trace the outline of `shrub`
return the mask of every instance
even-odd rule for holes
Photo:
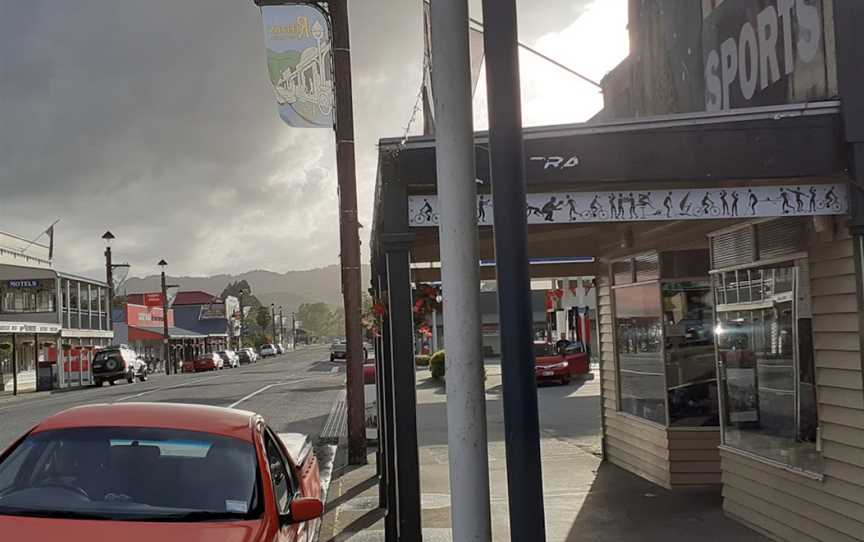
[[[417,367],[428,367],[430,364],[430,355],[415,355],[415,362]]]
[[[445,375],[445,351],[441,350],[432,355],[429,361],[429,366],[432,377],[436,379],[442,379]]]

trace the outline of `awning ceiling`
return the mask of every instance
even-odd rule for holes
[[[161,328],[144,328],[129,326],[129,341],[161,341],[163,338],[163,332]],[[191,331],[175,327],[169,327],[169,339],[204,339],[208,336]]]

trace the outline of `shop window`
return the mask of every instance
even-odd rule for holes
[[[660,424],[666,424],[666,381],[662,346],[663,331],[660,296],[657,282],[616,288],[614,294],[615,306],[616,340],[620,386],[620,410]]]
[[[719,426],[719,412],[713,328],[714,318],[710,281],[666,281],[662,285],[665,355],[669,410],[669,425],[681,427]]]
[[[821,471],[821,456],[816,446],[818,425],[815,396],[815,373],[810,319],[797,300],[810,298],[806,277],[799,281],[799,269],[792,261],[786,264],[723,272],[714,276],[717,303],[716,336],[723,405],[724,444],[802,470],[817,472]]]
[[[49,313],[56,312],[56,281],[52,279],[38,279],[34,280],[10,280],[0,283],[0,312],[10,314],[33,313]]]

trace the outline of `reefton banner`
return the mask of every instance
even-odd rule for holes
[[[289,4],[262,7],[269,77],[275,93],[281,118],[292,127],[316,128],[334,128],[334,91],[331,49],[331,36],[328,18],[317,6],[306,4]]]
[[[548,224],[715,219],[831,215],[846,215],[849,209],[847,184],[820,184],[816,185],[800,185],[706,189],[686,189],[646,191],[628,190],[600,192],[564,192],[529,194],[527,198],[527,219],[529,224]],[[410,196],[409,201],[409,219],[411,227],[429,227],[439,225],[439,201],[437,196]],[[493,197],[480,194],[477,199],[477,216],[479,225],[492,225],[494,216]]]

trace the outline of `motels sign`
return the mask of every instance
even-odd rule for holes
[[[847,214],[849,209],[847,184],[829,184],[811,185],[803,184],[782,186],[719,188],[715,189],[627,190],[596,192],[564,192],[529,194],[527,198],[527,221],[531,224],[548,224],[713,219],[839,215]],[[411,227],[432,227],[438,225],[440,210],[438,196],[409,196],[409,222]],[[492,225],[494,216],[493,197],[482,193],[477,198],[477,217],[479,225]]]
[[[833,94],[830,89],[825,43],[826,39],[826,21],[822,0],[723,0],[713,9],[703,2],[703,19],[702,41],[705,89],[705,107],[709,112],[732,108],[805,102],[811,100],[828,98]]]

